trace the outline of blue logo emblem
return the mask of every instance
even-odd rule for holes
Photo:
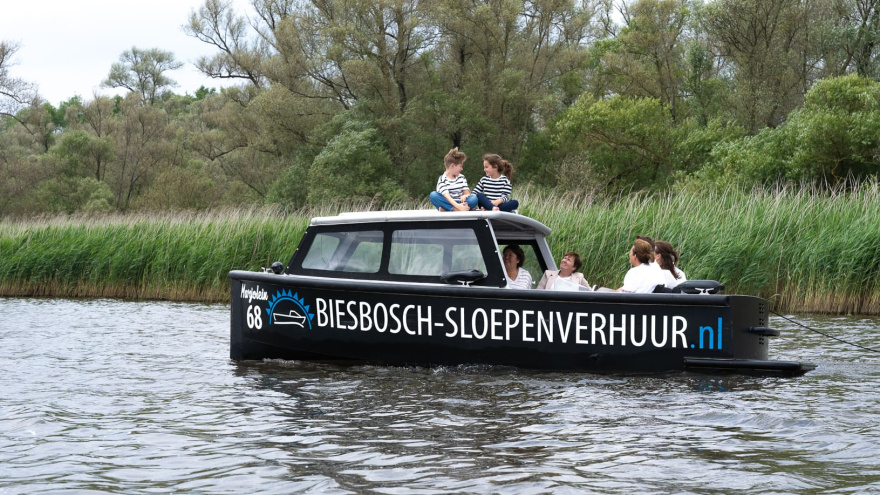
[[[297,293],[291,294],[291,290],[280,290],[269,300],[268,304],[269,320],[270,324],[279,325],[293,325],[305,329],[307,324],[308,329],[312,328],[311,322],[315,315],[309,312],[311,307],[305,304],[304,298],[300,298]]]

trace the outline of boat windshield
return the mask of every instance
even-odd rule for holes
[[[318,233],[303,261],[302,267],[306,269],[362,273],[377,273],[380,266],[384,235],[382,231],[348,231],[346,232],[334,232]]]
[[[312,226],[289,264],[288,273],[325,277],[346,278],[381,281],[436,283],[448,284],[447,275],[464,272],[482,274],[472,285],[500,287],[506,284],[496,245],[486,222],[478,220],[458,222],[386,222],[379,224],[369,224]]]
[[[445,272],[452,272],[468,270],[476,270],[486,274],[486,267],[476,235],[472,229],[448,229],[436,230],[414,229],[412,230],[395,230],[392,235],[388,271],[392,274],[406,275],[439,276]]]

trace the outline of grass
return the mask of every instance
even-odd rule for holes
[[[582,270],[590,282],[618,288],[628,267],[626,254],[636,234],[670,241],[681,253],[681,265],[690,279],[716,279],[727,285],[727,293],[755,294],[769,299],[777,311],[880,315],[880,188],[876,182],[863,184],[850,191],[830,193],[789,187],[776,190],[671,193],[657,196],[632,195],[617,200],[575,196],[560,196],[537,190],[519,190],[520,212],[541,221],[554,230],[549,240],[555,256],[570,250],[579,251],[584,262]],[[49,218],[0,222],[0,296],[101,297],[203,301],[228,301],[228,271],[232,269],[257,270],[277,260],[287,263],[311,217],[353,210],[376,209],[372,204],[330,204],[319,210],[288,212],[272,208],[231,210],[194,214],[163,214]],[[427,208],[428,204],[401,204],[392,209]]]

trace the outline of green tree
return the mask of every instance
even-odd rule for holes
[[[270,57],[268,44],[259,38],[252,39],[250,33],[250,25],[244,17],[236,15],[232,8],[232,1],[207,0],[200,8],[191,12],[188,23],[183,26],[185,33],[205,43],[214,46],[219,52],[210,57],[200,57],[196,62],[196,67],[209,77],[220,79],[240,79],[248,81],[256,87],[264,87],[266,80],[263,74],[262,66]],[[255,2],[261,18],[267,25],[269,33],[285,14],[293,14],[285,5],[292,2]],[[281,10],[277,11],[276,4]]]
[[[109,165],[105,177],[114,195],[114,207],[121,211],[126,210],[134,198],[162,171],[169,167],[180,165],[182,158],[175,143],[171,139],[177,130],[170,124],[169,115],[160,107],[143,105],[137,94],[131,94],[124,101],[113,136],[115,147],[114,152],[115,158]]]
[[[106,173],[107,164],[114,159],[114,141],[108,137],[96,137],[83,130],[70,130],[62,134],[60,141],[49,151],[66,163],[70,175],[77,176],[89,176],[99,181],[103,180]]]
[[[37,153],[46,153],[55,141],[56,135],[56,129],[53,119],[53,112],[55,109],[50,104],[43,102],[39,97],[32,101],[30,105],[20,110],[13,118],[27,134],[29,137],[30,143]]]
[[[0,217],[11,214],[24,215],[34,213],[39,205],[31,199],[34,189],[43,181],[52,177],[53,173],[39,162],[37,156],[30,153],[28,149],[17,143],[16,136],[9,132],[0,132]]]
[[[836,184],[851,176],[860,178],[880,175],[880,83],[868,78],[851,75],[837,78],[830,78],[817,82],[807,94],[804,107],[791,113],[786,124],[798,145],[790,161],[788,173],[790,177],[810,179]]]
[[[282,86],[276,86],[248,97],[247,105],[243,105],[228,97],[229,91],[196,102],[193,106],[193,116],[187,123],[189,130],[187,145],[200,158],[218,167],[228,179],[243,184],[250,190],[249,195],[255,198],[264,199],[284,168],[291,163],[291,157],[296,156],[302,146],[311,146],[313,130],[326,122],[328,112],[322,111],[322,107],[326,107],[326,102],[298,98]]]
[[[713,152],[713,165],[701,173],[702,179],[723,182],[739,181],[747,184],[756,182],[768,184],[778,181],[812,181],[820,187],[839,184],[849,178],[877,177],[880,171],[880,84],[875,81],[853,75],[821,80],[808,92],[804,107],[791,113],[786,123],[774,129],[766,128],[756,135],[720,145]]]
[[[711,120],[718,119],[725,121],[733,120],[733,114],[726,103],[729,99],[730,87],[724,80],[720,78],[714,62],[714,58],[709,49],[703,41],[695,39],[689,42],[685,55],[686,61],[686,74],[682,86],[686,97],[685,102],[688,107],[688,113],[702,126],[708,125]]]
[[[517,162],[528,132],[552,119],[554,114],[563,108],[551,101],[565,94],[564,77],[581,70],[586,55],[581,46],[595,35],[591,22],[597,14],[599,2],[581,2],[498,0],[475,2],[464,0],[444,0],[438,3],[435,14],[441,35],[437,53],[436,77],[447,97],[473,103],[467,107],[460,107],[461,116],[452,115],[451,122],[479,124],[472,128],[449,129],[453,145],[465,145],[467,138],[476,138],[485,150],[496,152]],[[487,129],[476,119],[470,115],[475,115],[489,124]]]
[[[14,55],[20,48],[19,44],[0,40],[0,116],[10,117],[14,119],[20,110],[29,105],[37,97],[35,85],[20,78],[13,77],[10,72],[11,68],[15,65]]]
[[[204,169],[194,162],[191,166],[170,167],[158,172],[149,186],[136,198],[132,202],[133,208],[144,209],[152,211],[201,210],[219,206],[224,202],[225,184],[214,179],[208,170]],[[239,197],[236,204],[240,205],[243,198]]]
[[[215,88],[208,88],[203,85],[196,90],[195,99],[199,100],[203,100],[209,96],[216,95],[217,93]]]
[[[830,26],[827,35],[829,51],[825,61],[831,75],[840,75],[854,71],[860,76],[876,78],[880,77],[880,10],[880,0],[834,0],[831,5]]]
[[[554,99],[556,93],[572,94],[583,57],[580,47],[592,34],[591,20],[599,0],[573,2],[553,0],[534,2],[515,0],[418,2],[414,0],[353,1],[347,2],[271,0],[254,4],[257,11],[254,26],[260,41],[247,41],[242,20],[232,12],[230,4],[208,0],[191,18],[189,33],[220,49],[218,55],[202,66],[203,72],[216,78],[220,72],[250,81],[257,93],[283,87],[292,96],[284,99],[287,111],[278,106],[266,108],[277,114],[300,114],[300,118],[277,127],[273,135],[287,134],[286,140],[320,147],[311,130],[299,131],[296,121],[316,122],[321,115],[325,122],[340,112],[349,112],[356,119],[369,121],[381,135],[394,166],[395,180],[406,185],[411,194],[421,194],[428,177],[436,175],[425,156],[442,156],[453,145],[477,153],[496,151],[515,161],[527,134],[560,110]],[[282,157],[290,164],[299,160],[293,150]],[[251,105],[260,99],[247,97],[244,104]],[[467,164],[480,169],[477,160]]]
[[[96,97],[95,99],[84,103],[82,107],[80,117],[77,121],[75,128],[80,129],[84,129],[92,135],[98,138],[102,138],[112,136],[118,126],[120,114],[120,101],[115,98],[101,97]]]
[[[165,89],[176,86],[176,82],[168,77],[165,73],[182,67],[183,63],[175,60],[173,53],[155,48],[144,50],[134,47],[121,53],[119,61],[112,64],[109,75],[102,83],[103,87],[116,88],[124,88],[138,95],[143,104],[153,105]]]
[[[693,9],[691,0],[638,0],[631,5],[623,4],[622,9],[625,24],[616,37],[616,41],[601,55],[602,71],[611,81],[610,92],[625,96],[644,96],[658,99],[670,112],[675,121],[686,116],[686,107],[682,104],[687,66],[685,56],[688,31]]]
[[[319,205],[328,201],[352,199],[374,199],[382,202],[402,199],[407,195],[392,176],[393,166],[381,136],[376,129],[365,123],[346,119],[341,115],[339,119],[344,121],[341,131],[335,134],[312,162],[309,169],[309,178],[308,203]]]
[[[563,115],[558,123],[559,133],[554,138],[558,146],[564,147],[563,160],[574,158],[581,161],[583,165],[581,170],[566,169],[571,173],[590,174],[592,184],[609,193],[627,192],[631,190],[664,186],[672,180],[676,165],[677,148],[672,116],[667,108],[654,98],[637,98],[615,97],[605,100],[598,100],[585,95]]]
[[[114,210],[112,205],[113,195],[107,184],[90,177],[76,177],[64,175],[59,175],[40,184],[34,192],[36,198],[44,212],[56,214],[61,213],[69,214],[78,212],[89,213],[106,213]]]
[[[819,77],[825,46],[814,41],[821,39],[825,9],[823,1],[807,2],[800,0],[717,0],[706,4],[702,21],[710,44],[718,50],[722,63],[726,65],[732,86],[731,103],[737,120],[753,133],[766,126],[774,127],[780,124],[788,113],[802,104],[804,95],[810,86]]]

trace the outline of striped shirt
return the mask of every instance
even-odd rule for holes
[[[488,176],[489,175],[482,177],[474,189],[474,193],[484,193],[489,200],[501,199],[506,202],[510,199],[512,187],[510,182],[506,176],[502,174],[497,178],[494,179]]]
[[[515,289],[532,289],[532,279],[530,273],[525,269],[520,267],[518,270],[517,278],[508,283],[508,288]]]
[[[460,174],[454,179],[449,179],[444,173],[439,177],[436,188],[436,191],[442,195],[448,193],[457,202],[459,202],[462,195],[463,190],[470,190],[464,175]]]

